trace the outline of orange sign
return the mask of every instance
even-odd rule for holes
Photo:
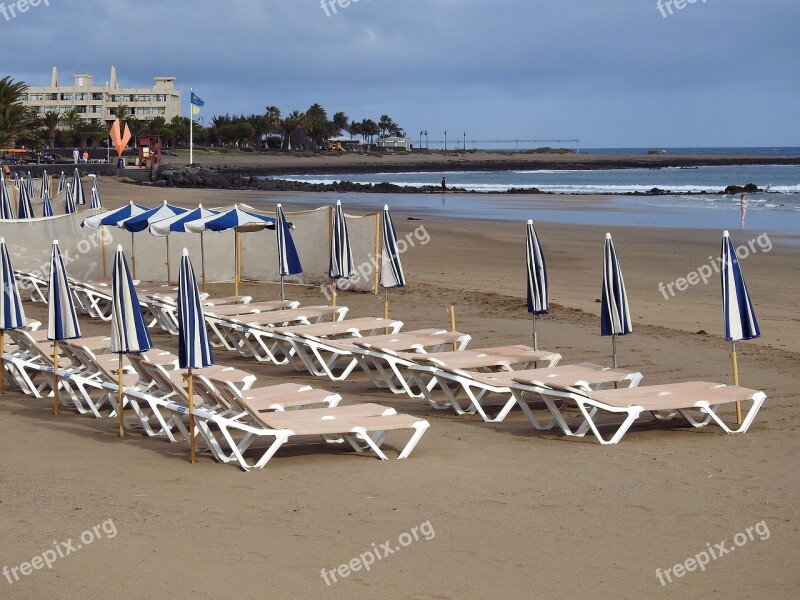
[[[110,131],[110,137],[119,156],[122,156],[123,152],[131,138],[131,133],[127,124],[125,125],[124,134],[121,135],[120,130],[120,120],[116,119],[113,124]]]

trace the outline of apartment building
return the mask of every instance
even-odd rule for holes
[[[159,116],[168,121],[181,113],[181,96],[175,85],[175,77],[155,77],[153,87],[145,88],[121,88],[117,80],[116,69],[112,65],[109,80],[101,85],[96,85],[92,75],[84,74],[74,75],[73,86],[59,84],[57,68],[53,67],[50,86],[44,87],[29,86],[27,95],[23,97],[23,103],[30,107],[36,108],[39,114],[51,112],[65,113],[73,108],[85,119],[95,124],[106,124],[116,119],[119,105],[127,106],[126,116],[139,120],[147,121]]]

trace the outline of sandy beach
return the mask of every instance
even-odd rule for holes
[[[262,470],[246,473],[203,456],[190,466],[185,447],[132,433],[119,440],[114,422],[69,414],[51,415],[51,405],[8,389],[0,401],[3,430],[0,481],[2,564],[12,568],[102,523],[89,544],[13,583],[0,578],[3,597],[18,599],[196,597],[348,598],[371,595],[422,600],[473,598],[795,598],[800,581],[797,570],[799,458],[795,380],[800,364],[800,246],[795,235],[774,235],[768,248],[756,244],[742,264],[764,337],[739,344],[740,385],[765,391],[769,398],[748,434],[730,437],[714,426],[700,429],[648,421],[632,429],[618,446],[601,446],[593,437],[567,438],[555,431],[535,432],[518,410],[499,425],[431,408],[424,402],[374,389],[362,374],[338,384],[218,351],[216,361],[256,373],[260,384],[302,382],[342,393],[346,403],[377,402],[430,420],[431,427],[408,461],[384,461],[321,445],[284,449]],[[619,227],[611,229],[624,273],[634,320],[634,333],[618,341],[620,366],[644,372],[643,385],[685,380],[732,382],[728,343],[723,341],[718,276],[666,295],[660,288],[696,272],[719,252],[719,231]],[[458,329],[472,335],[471,347],[530,343],[530,318],[525,309],[524,224],[437,218],[394,212],[399,236],[424,224],[431,243],[410,249],[402,258],[409,286],[391,293],[391,313],[411,329],[449,325],[448,307],[455,303]],[[565,362],[610,362],[611,340],[598,335],[602,247],[606,226],[536,223],[548,260],[553,311],[538,321],[540,346],[562,353]],[[237,201],[272,209],[279,200],[291,211],[291,195],[139,187],[104,178],[101,183],[106,208],[132,200],[153,206],[167,196],[173,204],[214,206]],[[721,543],[733,551],[668,581],[656,575]],[[338,299],[356,317],[381,314],[382,296],[343,292]],[[387,542],[396,550],[362,570],[341,577],[338,567]],[[278,286],[247,281],[242,289],[257,299],[277,299]],[[319,289],[292,285],[289,295],[305,304],[323,304]],[[109,324],[82,319],[83,336],[110,334]],[[177,352],[177,340],[164,333],[154,334],[155,345]],[[46,321],[45,306],[26,304],[27,317]],[[740,243],[758,239],[761,230],[736,232]],[[230,283],[210,286],[214,295],[229,295]],[[582,197],[572,211],[593,202]],[[321,574],[339,572],[336,583]],[[756,534],[738,546],[748,529]],[[390,458],[398,447],[390,436]]]

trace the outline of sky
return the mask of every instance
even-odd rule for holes
[[[284,114],[320,103],[331,117],[338,110],[357,120],[388,114],[415,140],[427,129],[431,145],[445,136],[467,140],[579,138],[582,147],[800,146],[800,38],[795,31],[800,20],[799,0],[361,0],[41,0],[23,12],[9,10],[21,0],[0,4],[0,73],[33,85],[49,85],[51,69],[57,65],[61,84],[77,73],[94,74],[96,83],[108,81],[111,64],[116,66],[121,87],[150,87],[154,76],[174,76],[183,95],[183,114],[187,116],[190,87],[206,102],[201,115],[207,123],[212,115],[263,113],[267,105],[277,105]]]

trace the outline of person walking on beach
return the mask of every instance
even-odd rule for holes
[[[73,160],[74,164],[78,164],[80,155],[78,148],[74,148],[73,153]]]
[[[443,192],[446,191],[447,188],[446,183],[446,178],[444,177],[442,177],[441,184],[441,188]]]
[[[742,229],[744,229],[745,223],[745,218],[748,206],[748,199],[746,194],[742,193],[740,199],[741,218],[740,227]]]

